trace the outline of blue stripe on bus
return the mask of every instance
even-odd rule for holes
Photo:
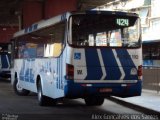
[[[24,72],[25,64],[25,60],[21,61],[23,62],[22,65],[21,69],[20,70],[19,79],[22,81],[24,81]]]
[[[34,83],[34,79],[33,68],[31,68],[30,70],[29,68],[30,74],[30,82],[33,83]],[[33,57],[31,60],[30,58],[30,65],[34,64],[35,60]],[[32,63],[31,64],[31,62],[32,62]]]
[[[118,49],[117,51],[116,49],[117,55],[117,56],[119,59],[121,63],[123,69],[125,73],[124,81],[125,80],[129,80],[127,79],[131,80],[138,79],[137,76],[138,75],[131,75],[131,70],[132,68],[136,68],[135,64],[134,64],[132,59],[127,50],[123,49]]]
[[[58,75],[59,77],[58,69],[58,65],[59,67],[58,62],[58,58],[57,60],[57,73],[56,71],[57,75],[56,82],[57,84],[56,85],[58,90]]]
[[[24,77],[26,82],[29,82],[29,70],[28,68],[25,72],[25,73]]]
[[[118,80],[120,78],[121,74],[120,70],[116,61],[116,59],[113,53],[112,49],[110,49],[102,48],[101,51],[102,56],[104,64],[106,71],[106,75],[107,73],[105,80]]]
[[[32,32],[38,28],[38,24],[34,24],[32,25],[27,28],[26,27],[24,33],[27,33]]]
[[[62,75],[62,66],[61,57],[59,58],[60,64],[60,75],[59,86],[60,84],[59,89],[61,89],[61,83],[62,77],[61,79]]]
[[[58,57],[58,90],[60,87],[60,81],[59,83],[60,79],[60,62]]]
[[[63,55],[62,53],[61,60],[61,88],[63,91],[63,68],[62,70],[63,66]]]
[[[58,73],[58,80],[57,78],[58,82],[58,90],[59,88],[59,75],[60,77],[59,72],[59,59],[57,57],[58,64],[58,68],[57,66],[58,69],[57,75]]]
[[[63,82],[62,77],[62,69],[63,71],[62,66],[62,57],[59,57],[58,60],[58,75],[59,73],[58,80],[58,89],[63,89],[62,80]]]
[[[33,69],[30,69],[30,82],[33,83],[34,83],[34,78]]]
[[[58,57],[58,75],[59,73],[58,80],[58,90],[60,87],[60,75],[61,77],[60,72],[60,60],[59,62],[60,59]]]
[[[61,74],[60,70],[61,70],[60,62],[60,58],[58,58],[59,64],[59,82],[58,80],[59,84],[59,87],[58,87],[60,90],[60,80]]]
[[[100,62],[97,51],[96,49],[85,49],[86,61],[87,75],[85,79],[88,80],[100,80],[103,74],[102,75],[102,71],[101,67]]]

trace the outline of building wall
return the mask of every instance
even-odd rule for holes
[[[18,27],[13,27],[7,26],[9,27],[0,27],[0,43],[8,43],[13,36],[13,32],[14,34],[17,30],[18,32]]]
[[[22,24],[22,29],[27,27],[33,24],[34,23],[39,21],[43,19],[47,19],[62,13],[69,11],[75,11],[77,7],[77,0],[47,0],[43,1],[31,0],[24,0],[21,5],[21,8],[20,8],[22,12],[21,20]],[[18,26],[15,28],[5,27],[1,26],[3,27],[0,27],[0,42],[8,42],[12,37],[14,32],[18,31]]]
[[[60,14],[64,13],[68,11],[75,11],[77,7],[77,0],[69,0],[71,1],[63,0],[45,0],[44,2],[32,1],[27,1],[23,2],[22,7],[22,27],[24,28],[30,26],[30,25],[43,19],[47,19],[57,15]]]
[[[77,0],[68,0],[70,1],[64,0],[46,0],[45,5],[45,17],[46,19],[57,15],[60,14],[61,14],[68,11],[75,11],[77,8]]]
[[[43,13],[43,9],[42,6],[43,8],[42,2],[32,1],[26,1],[22,3],[22,27],[24,28],[30,26],[31,24],[41,20],[43,18],[43,14],[41,13]]]
[[[142,26],[142,37],[144,41],[151,40],[160,40],[160,32],[159,34],[160,30],[160,16],[159,12],[156,11],[160,11],[159,2],[159,0],[151,0],[151,5],[149,11],[150,14],[147,16],[148,23],[147,26]]]

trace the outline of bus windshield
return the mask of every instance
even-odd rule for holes
[[[69,40],[69,44],[76,46],[98,46],[117,47],[140,47],[140,27],[139,18],[136,16],[122,16],[114,15],[94,14],[89,14],[91,15],[85,14],[79,14],[75,15],[72,15],[70,18],[70,24],[71,32],[70,30],[71,39]]]

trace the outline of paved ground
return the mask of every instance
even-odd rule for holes
[[[156,113],[160,115],[160,93],[158,93],[155,91],[147,90],[143,89],[142,91],[142,95],[140,96],[127,98],[123,98],[115,97],[116,99],[121,100],[127,103],[133,104],[137,106],[141,107],[145,109],[147,109]]]
[[[111,101],[111,100],[106,99],[103,105],[99,107],[89,107],[85,105],[83,99],[71,100],[66,99],[63,103],[60,103],[56,106],[51,106],[43,107],[39,106],[37,102],[37,98],[36,94],[31,94],[28,96],[17,96],[14,92],[10,83],[3,80],[4,81],[0,81],[0,115],[1,113],[0,119],[7,120],[31,120],[29,119],[36,120],[49,120],[53,119],[58,120],[86,120],[99,119],[112,120],[116,119],[117,120],[119,119],[124,120],[129,119],[133,119],[137,118],[138,119],[142,119],[146,117],[146,114],[143,113],[133,109],[123,106]],[[157,118],[153,120],[158,120],[158,118]]]

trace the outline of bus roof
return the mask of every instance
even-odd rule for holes
[[[56,16],[46,20],[42,20],[36,23],[35,23],[28,27],[15,33],[13,36],[15,38],[29,33],[45,28],[60,22],[66,20],[67,18],[67,21],[69,17],[72,13],[72,15],[77,14],[104,14],[111,15],[126,16],[133,16],[138,17],[138,15],[134,13],[121,12],[117,11],[101,11],[91,10],[93,11],[89,10],[91,11],[77,12],[67,12],[63,14]]]
[[[142,41],[143,44],[147,44],[156,43],[160,42],[160,40],[148,40],[146,41]]]

